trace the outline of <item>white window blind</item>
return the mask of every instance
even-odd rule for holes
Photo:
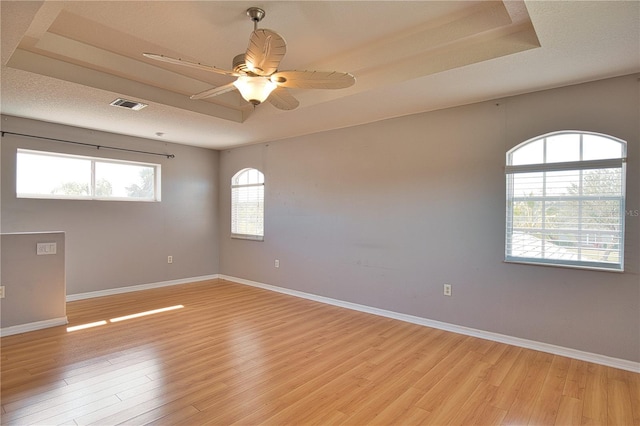
[[[625,175],[626,144],[620,140],[603,135],[581,132],[559,132],[534,139],[519,145],[507,153],[506,179],[507,187],[507,207],[505,257],[506,261],[604,269],[622,271],[624,263]]]
[[[264,175],[258,169],[243,169],[233,176],[231,184],[231,237],[247,239],[263,240],[264,236]]]

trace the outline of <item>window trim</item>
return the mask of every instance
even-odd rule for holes
[[[517,145],[509,150],[506,155],[505,175],[506,179],[506,207],[505,230],[505,263],[529,264],[541,266],[551,266],[604,271],[611,272],[624,272],[624,262],[626,207],[626,161],[627,145],[626,141],[609,135],[583,131],[559,131],[545,134],[532,138]],[[577,200],[582,201],[591,199],[619,201],[619,219],[620,229],[618,233],[620,237],[619,246],[619,261],[615,263],[581,260],[557,259],[516,256],[510,254],[511,242],[514,234],[513,223],[513,207],[515,202],[519,199],[530,201],[545,201],[552,200],[556,201]],[[522,173],[545,173],[544,179],[546,180],[546,172],[596,170],[619,169],[621,174],[621,183],[620,196],[606,195],[591,196],[587,195],[574,196],[550,195],[542,195],[535,197],[516,197],[513,188],[513,176]],[[605,159],[531,164],[511,165],[512,155],[517,150],[537,141],[565,134],[580,135],[580,157],[582,157],[583,141],[583,135],[592,135],[608,139],[621,145],[621,152],[620,157]],[[543,226],[539,231],[544,232],[548,229]],[[594,230],[588,234],[600,234]]]
[[[231,221],[230,225],[231,229],[230,237],[233,239],[256,241],[264,241],[264,216],[265,194],[264,188],[265,186],[265,175],[259,169],[249,167],[240,170],[232,176],[231,181]],[[234,190],[241,188],[249,188],[252,187],[262,187],[262,197],[261,201],[262,205],[262,235],[256,234],[244,234],[235,232],[233,231],[234,201]],[[262,181],[257,183],[239,184],[234,183],[241,175],[253,170],[257,171]]]
[[[39,194],[21,193],[17,191],[17,167],[16,170],[16,198],[27,199],[68,200],[112,201],[145,202],[161,202],[161,165],[156,163],[151,163],[100,157],[96,157],[48,151],[42,151],[22,148],[18,148],[16,152],[16,158],[21,153],[61,158],[72,159],[86,160],[91,162],[90,190],[91,194],[85,196],[81,195],[45,194]],[[95,196],[95,190],[96,180],[95,176],[96,172],[96,163],[102,163],[128,165],[136,165],[154,168],[154,196],[149,198],[123,197],[115,197]]]

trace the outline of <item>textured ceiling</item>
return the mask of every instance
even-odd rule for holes
[[[40,1],[1,1],[2,17],[1,113],[141,137],[219,149],[289,137],[388,118],[636,72],[640,72],[640,2],[636,1],[417,1],[263,1],[258,3],[241,1]],[[275,30],[287,40],[287,53],[279,68],[349,71],[356,76],[356,85],[342,90],[290,90],[301,103],[294,111],[281,111],[266,103],[254,108],[234,92],[203,100],[190,100],[189,95],[234,81],[231,77],[146,59],[141,53],[152,52],[228,69],[234,56],[245,51],[253,25],[244,12],[252,5],[266,9],[266,17],[258,26]],[[150,104],[139,112],[109,106],[118,97]]]

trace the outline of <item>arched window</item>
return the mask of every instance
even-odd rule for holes
[[[623,271],[624,258],[625,180],[626,142],[609,136],[594,133],[565,131],[544,135],[522,143],[509,151],[506,158],[507,207],[505,257],[506,261],[602,269]]]
[[[239,238],[257,240],[263,241],[264,235],[264,177],[263,173],[256,169],[248,168],[240,171],[234,175],[231,181],[231,233],[233,238]]]

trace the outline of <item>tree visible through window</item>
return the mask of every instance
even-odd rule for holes
[[[505,256],[507,261],[617,270],[622,272],[624,261],[625,178],[626,143],[613,137],[587,132],[557,132],[524,142],[508,152],[506,169],[507,191],[506,241]]]
[[[231,229],[232,237],[257,240],[263,240],[264,234],[264,175],[257,169],[248,168],[240,171],[233,176],[231,184]]]
[[[17,154],[16,193],[19,198],[49,198],[115,200],[146,201],[160,201],[160,165],[91,157],[18,149]]]

